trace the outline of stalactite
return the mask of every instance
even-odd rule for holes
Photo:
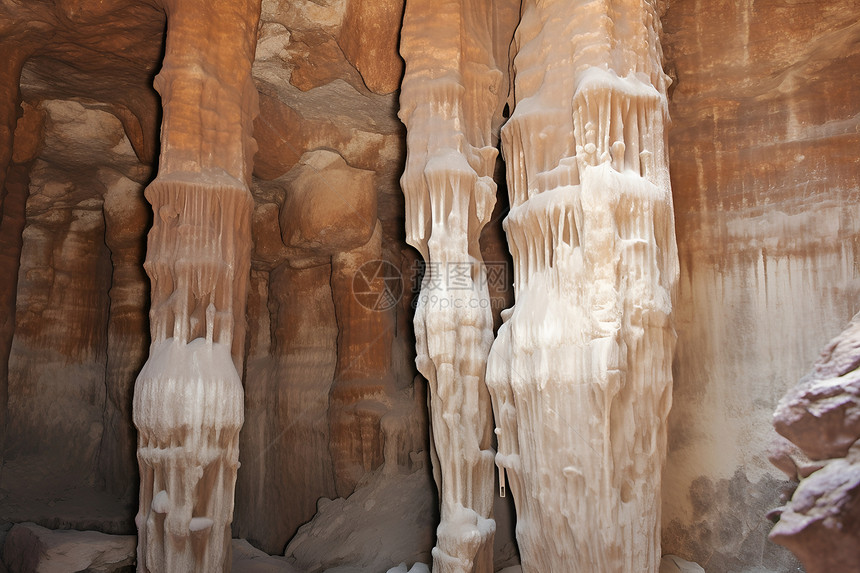
[[[492,175],[497,152],[492,141],[494,114],[500,106],[502,76],[493,59],[491,3],[469,0],[438,2],[409,0],[406,6],[401,47],[407,70],[402,84],[400,117],[407,127],[407,164],[401,182],[406,200],[407,241],[419,250],[427,266],[414,317],[418,369],[430,382],[431,446],[434,450],[434,472],[441,499],[441,519],[433,552],[434,572],[492,572],[492,542],[496,524],[492,519],[493,483],[490,398],[484,382],[486,359],[492,340],[492,320],[485,274],[478,245],[479,234],[492,215],[496,188]]]
[[[671,402],[671,366],[675,336],[670,320],[671,294],[677,281],[678,267],[664,130],[666,118],[666,79],[661,67],[659,23],[652,4],[638,0],[550,1],[525,0],[515,40],[515,109],[502,134],[512,208],[504,224],[515,266],[515,306],[507,312],[489,358],[487,381],[492,395],[498,435],[497,465],[509,484],[517,505],[517,532],[524,572],[658,571],[660,558],[660,475],[666,447],[666,419]]]
[[[143,571],[227,571],[230,566],[230,533],[238,457],[238,434],[243,422],[242,357],[244,351],[245,309],[251,250],[250,220],[253,203],[249,190],[251,159],[257,147],[251,135],[253,117],[257,114],[257,96],[250,74],[255,48],[260,1],[167,0],[168,26],[164,64],[154,83],[163,103],[162,144],[158,175],[144,192],[155,213],[144,266],[152,282],[150,321],[152,338],[149,357],[135,384],[133,416],[138,432],[138,459],[141,476],[140,506],[136,521],[138,528],[138,568]]]

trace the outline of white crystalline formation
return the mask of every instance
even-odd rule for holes
[[[494,407],[502,485],[507,474],[517,505],[519,543],[525,571],[657,571],[660,558],[660,475],[666,447],[666,419],[671,402],[671,363],[675,337],[669,318],[678,267],[664,128],[667,117],[666,77],[661,68],[658,19],[652,3],[629,0],[578,2],[525,0],[514,42],[513,115],[501,131],[511,206],[505,226],[514,263],[515,307],[506,312],[485,371]],[[401,98],[409,154],[403,179],[409,240],[436,269],[455,261],[481,262],[476,240],[492,205],[492,116],[499,76],[489,48],[494,30],[468,21],[478,3],[446,2],[441,9],[408,2],[401,50],[408,65]],[[488,417],[480,388],[487,347],[489,313],[434,307],[420,296],[415,320],[419,370],[429,379],[437,475],[442,497],[442,515],[434,567],[444,571],[481,570],[473,557],[482,527],[469,502],[486,506],[488,478],[482,462],[490,448],[481,432]],[[437,300],[488,296],[476,286],[470,293],[438,292]],[[423,295],[442,281],[425,278]]]
[[[250,74],[260,8],[259,1],[195,0],[165,0],[169,22],[163,66],[154,83],[164,105],[158,177],[145,190],[154,214],[144,266],[152,281],[150,322],[152,341],[148,360],[137,379],[134,392],[133,420],[138,432],[138,458],[141,480],[138,515],[138,572],[229,571],[231,564],[231,528],[238,463],[239,432],[244,420],[244,395],[240,377],[244,353],[245,309],[250,269],[252,197],[250,193],[251,159],[257,146],[250,134],[258,98]],[[224,31],[218,43],[198,33],[202,29]],[[215,70],[212,75],[200,74],[201,69]]]
[[[675,338],[669,317],[678,268],[665,136],[667,78],[660,67],[659,22],[652,2],[640,0],[523,0],[513,46],[513,115],[501,132],[511,207],[505,226],[514,263],[515,299],[495,340],[479,237],[495,206],[495,131],[505,98],[503,66],[496,62],[507,46],[501,13],[515,13],[517,5],[476,0],[407,1],[400,49],[406,63],[399,116],[407,127],[407,165],[401,181],[406,201],[406,237],[429,265],[414,318],[418,369],[429,381],[434,470],[442,507],[432,570],[438,572],[492,572],[493,412],[502,480],[508,479],[517,505],[519,547],[525,572],[658,571],[660,556],[660,475],[666,447],[666,418],[671,402],[671,361]],[[135,389],[134,420],[139,430],[141,481],[138,565],[142,571],[208,571],[229,569],[229,539],[242,412],[241,370],[250,246],[250,167],[255,145],[250,135],[257,97],[249,76],[260,3],[215,1],[221,8],[202,10],[202,0],[170,3],[165,65],[156,83],[165,103],[159,176],[146,191],[156,213],[145,266],[153,281],[152,349]],[[199,80],[183,63],[216,58],[218,51],[240,71],[205,84],[223,91],[219,113],[197,114],[195,99],[209,101]],[[214,29],[236,27],[224,45],[202,44],[189,23],[203,13]],[[452,266],[469,269],[456,289],[438,278]],[[192,96],[171,99],[174,90]]]
[[[493,488],[490,399],[484,380],[486,359],[492,340],[492,321],[487,284],[478,242],[481,230],[489,221],[495,201],[495,184],[492,177],[497,152],[492,143],[492,118],[499,106],[502,76],[494,61],[487,3],[469,0],[442,3],[421,0],[407,2],[401,46],[407,70],[402,84],[400,116],[407,128],[407,163],[401,182],[406,201],[407,238],[428,264],[414,318],[418,369],[429,381],[431,425],[434,472],[441,499],[441,521],[433,554],[435,572],[491,572],[494,525],[492,518]],[[453,269],[465,269],[457,286],[450,284],[448,273]],[[426,39],[432,38],[434,49],[427,50]]]
[[[498,465],[506,475],[517,504],[517,530],[524,571],[658,571],[660,556],[660,475],[666,447],[666,419],[671,403],[671,363],[675,338],[669,317],[678,268],[664,131],[666,117],[665,78],[660,65],[659,22],[651,4],[636,1],[560,2],[525,2],[515,41],[515,110],[502,134],[512,208],[505,224],[515,268],[515,306],[507,313],[489,358],[487,380],[493,397],[498,439]]]

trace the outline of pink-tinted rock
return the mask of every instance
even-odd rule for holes
[[[846,573],[860,570],[860,467],[860,456],[855,455],[853,460],[842,459],[833,461],[801,481],[790,501],[783,509],[776,524],[770,534],[772,540],[789,548],[801,559],[808,573]]]
[[[774,425],[778,432],[790,441],[779,443],[773,452],[772,463],[790,475],[793,463],[801,483],[784,507],[774,511],[778,519],[770,534],[770,539],[788,548],[800,558],[809,573],[860,571],[860,472],[860,351],[860,314],[845,330],[825,347],[811,373],[805,377],[781,400],[774,416]],[[806,456],[819,462],[803,461]]]
[[[812,460],[846,457],[849,448],[860,438],[860,372],[857,368],[860,363],[860,318],[855,317],[848,329],[835,338],[823,351],[811,374],[805,377],[781,400],[774,416],[774,425],[777,431],[799,447]]]

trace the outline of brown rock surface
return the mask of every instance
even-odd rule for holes
[[[765,540],[771,523],[762,518],[779,500],[786,478],[767,461],[773,411],[782,395],[808,371],[823,346],[842,329],[846,319],[856,313],[860,190],[858,185],[860,126],[860,52],[857,3],[849,0],[809,4],[766,0],[747,2],[681,0],[668,2],[663,21],[666,68],[674,80],[670,101],[670,160],[681,271],[675,318],[678,336],[663,511],[665,551],[696,561],[708,571],[740,570],[744,567],[783,572],[800,566],[788,552]],[[704,495],[696,484],[711,484]]]
[[[837,571],[854,571],[860,569],[860,545],[856,542],[860,536],[860,398],[860,346],[857,342],[860,329],[860,315],[856,315],[845,331],[831,341],[822,352],[811,373],[803,379],[780,401],[774,416],[774,428],[803,452],[789,458],[795,462],[800,483],[787,504],[775,512],[778,519],[770,534],[770,539],[791,549],[801,560],[809,573]],[[821,461],[804,468],[801,461],[804,456]],[[785,456],[777,456],[775,462],[781,470],[787,465]]]
[[[766,540],[770,524],[761,516],[774,505],[787,482],[766,462],[772,409],[854,311],[858,293],[858,112],[858,6],[853,0],[822,2],[661,1],[667,71],[677,80],[671,88],[669,144],[682,275],[676,317],[679,337],[664,493],[664,548],[714,571],[783,571],[800,566],[788,552]],[[271,553],[281,553],[297,528],[315,517],[317,498],[338,496],[337,474],[346,475],[340,491],[348,492],[385,459],[410,468],[410,454],[428,447],[422,385],[414,385],[412,309],[415,252],[406,247],[403,197],[398,182],[405,161],[405,131],[397,116],[402,62],[397,53],[404,2],[398,0],[263,0],[252,77],[261,102],[253,133],[259,147],[251,173],[236,175],[252,192],[250,274],[246,342],[237,345],[246,396],[233,532]],[[141,193],[154,174],[159,150],[160,102],[151,84],[163,61],[167,16],[163,0],[0,2],[0,520],[37,521],[44,526],[132,533],[137,474],[130,410],[132,386],[150,345],[148,283],[140,266],[153,216]],[[278,219],[303,156],[340,155],[348,173],[372,180],[361,204],[369,213],[366,225],[334,228],[342,247],[302,250],[285,247],[282,236],[294,233]],[[353,269],[376,259],[402,271],[404,297],[384,313],[373,315],[355,301],[349,282]],[[482,234],[481,249],[487,262],[506,259],[499,206]],[[496,2],[484,18],[496,28],[519,19],[519,2]],[[842,377],[853,358],[837,344],[820,380]],[[803,477],[826,461],[808,462],[795,452],[782,452],[785,468]],[[511,302],[510,275],[491,287],[496,328],[500,322],[496,298]],[[216,139],[218,145],[196,149],[204,157],[241,144],[242,137]],[[304,207],[287,222],[299,229],[333,229],[301,218]],[[845,421],[851,394],[827,413]],[[495,60],[509,65],[509,44],[494,45]],[[846,432],[835,449],[817,451],[819,456],[843,452],[850,437]],[[347,524],[326,539],[339,540],[358,525]],[[436,518],[423,514],[413,523],[433,529]],[[503,91],[508,84],[508,65],[500,65]],[[505,195],[500,161],[494,178]],[[186,44],[210,36],[198,28]],[[325,554],[325,546],[307,547],[307,555]],[[325,529],[333,523],[330,512],[316,526]],[[812,401],[796,410],[805,419]],[[419,508],[434,494],[423,490]]]
[[[398,52],[397,36],[388,32],[398,28],[402,22],[405,0],[350,0],[347,5],[344,23],[338,40],[348,60],[361,74],[365,84],[371,91],[381,94],[391,93],[398,89],[403,71],[403,62]]]
[[[137,178],[142,174],[119,121],[107,113],[71,102],[48,101],[42,105],[53,131],[47,139],[42,156],[30,172],[30,191],[27,203],[27,225],[23,233],[22,262],[19,270],[15,337],[9,357],[9,430],[6,434],[7,453],[12,459],[36,453],[44,457],[44,474],[63,475],[70,481],[94,478],[105,408],[105,370],[110,287],[112,282],[111,252],[105,242],[104,191],[107,184],[121,182],[140,198],[140,184],[121,173]],[[137,278],[119,276],[114,285],[142,293],[139,269]],[[89,154],[102,155],[103,164],[82,169],[78,161]],[[129,333],[140,338],[140,329]]]
[[[14,526],[8,533],[3,550],[3,561],[10,571],[24,573],[67,573],[73,571],[86,571],[92,573],[126,573],[134,570],[136,537],[132,536],[109,535],[92,531],[60,530],[50,530],[32,523],[23,523]]]
[[[240,439],[240,456],[235,533],[270,553],[280,553],[299,526],[311,519],[316,511],[316,500],[321,497],[336,497],[331,456],[329,452],[330,432],[328,420],[329,398],[337,357],[338,330],[330,285],[331,267],[326,264],[298,270],[283,264],[270,273],[258,271],[253,272],[249,299],[250,349],[245,381],[247,418]]]
[[[142,186],[152,174],[158,139],[158,98],[150,83],[160,64],[165,20],[162,3],[110,1],[95,7],[64,2],[41,7],[3,1],[0,34],[12,65],[4,77],[3,122],[14,127],[18,114],[17,69],[24,68],[21,95],[25,112],[13,147],[8,126],[3,139],[4,204],[2,229],[4,308],[17,312],[3,316],[3,369],[14,346],[10,375],[2,374],[0,402],[14,412],[0,471],[0,517],[22,519],[30,516],[54,527],[82,526],[129,533],[131,513],[124,505],[135,495],[134,430],[130,423],[131,389],[149,345],[147,284],[140,265],[152,216],[142,197]],[[281,551],[298,526],[313,517],[319,496],[335,497],[332,456],[347,454],[361,460],[352,484],[390,455],[396,464],[409,464],[409,452],[424,449],[425,422],[419,414],[412,425],[398,423],[389,440],[380,437],[394,410],[411,412],[416,402],[402,397],[413,383],[406,297],[381,315],[359,307],[351,292],[354,269],[368,258],[391,260],[395,268],[410,267],[402,255],[402,199],[398,186],[403,129],[395,114],[398,57],[395,50],[399,17],[387,18],[371,43],[353,41],[343,25],[362,26],[370,8],[335,2],[264,3],[254,74],[262,93],[262,113],[256,124],[262,148],[257,164],[264,180],[253,180],[255,199],[252,295],[248,310],[247,427],[242,444],[247,450],[237,496],[237,531],[273,553]],[[323,229],[349,240],[329,241],[322,254],[283,246],[278,211],[288,190],[280,180],[306,152],[337,157],[348,178],[340,189],[359,191],[362,224],[332,224],[331,213]],[[169,127],[166,134],[162,170],[180,170],[240,143],[241,137],[218,140],[213,147],[186,148],[185,128]],[[351,43],[351,58],[361,61],[369,83],[387,82],[386,95],[373,94],[337,42]],[[346,406],[346,417],[329,409],[336,368],[340,379],[354,378],[336,401]],[[369,400],[379,402],[355,441],[349,412],[363,411]],[[317,221],[303,205],[290,224],[310,230]],[[332,255],[337,256],[337,296],[332,300]],[[376,57],[379,45],[390,52],[394,68]],[[196,118],[175,112],[166,119],[169,125]],[[372,250],[362,251],[375,228],[379,234]],[[6,400],[6,385],[11,378],[12,396]],[[332,442],[330,424],[341,434]],[[345,348],[338,352],[339,330]]]
[[[324,150],[318,150],[304,154],[297,165],[282,180],[286,188],[285,197],[280,213],[280,226],[284,245],[302,252],[305,256],[328,255],[351,250],[364,245],[370,238],[376,223],[376,192],[373,172],[352,168],[336,153]]]
[[[32,163],[39,151],[45,117],[43,110],[28,105],[23,108],[23,115],[17,123],[14,136],[18,143],[8,165],[0,163],[0,243],[0,297],[0,426],[5,428],[8,399],[8,360],[15,329],[15,314],[18,278],[18,270],[23,242],[22,237],[26,221],[26,201],[28,195]],[[0,449],[4,445],[5,431],[4,437],[0,438]]]

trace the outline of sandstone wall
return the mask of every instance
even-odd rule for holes
[[[767,459],[773,408],[857,310],[860,111],[860,8],[851,0],[817,2],[671,0],[663,3],[665,68],[674,81],[670,89],[669,148],[681,273],[674,314],[678,338],[663,497],[663,550],[699,562],[709,571],[787,571],[798,565],[789,553],[766,540],[771,525],[764,517],[789,485]],[[339,540],[369,523],[338,523],[330,499],[367,486],[349,509],[357,517],[389,485],[422,512],[414,527],[435,528],[432,482],[427,474],[424,387],[415,383],[411,296],[416,254],[405,245],[403,197],[398,182],[405,160],[405,132],[396,115],[403,62],[396,53],[404,3],[399,0],[264,0],[253,76],[260,98],[254,178],[253,242],[244,381],[246,398],[233,533],[274,554],[321,508],[323,516],[296,539],[293,554],[309,563],[326,558],[371,564],[373,556],[329,555],[308,540],[322,530],[328,540]],[[36,520],[44,525],[132,533],[138,480],[130,415],[131,389],[149,346],[148,282],[141,268],[151,211],[142,194],[157,156],[159,115],[152,79],[160,64],[164,18],[157,2],[52,3],[0,2],[0,53],[13,57],[1,70],[0,109],[0,425],[0,521]],[[372,310],[353,296],[356,272],[381,260],[402,277],[403,299]],[[485,261],[504,261],[504,178],[497,164],[500,202],[480,240]],[[433,536],[422,529],[413,555],[427,559]],[[491,281],[490,297],[511,300],[511,288]],[[398,506],[379,509],[396,524]],[[364,290],[370,295],[383,292],[379,281]],[[13,88],[23,67],[20,96]]]
[[[841,331],[857,310],[859,272],[858,180],[860,132],[860,33],[857,2],[835,1],[817,3],[673,1],[664,16],[664,46],[668,70],[676,81],[670,99],[670,152],[681,274],[675,318],[679,339],[675,363],[674,404],[670,415],[669,452],[664,485],[664,550],[699,562],[707,571],[793,570],[795,562],[789,553],[766,540],[771,524],[762,516],[778,504],[787,481],[767,460],[772,413],[780,397],[808,371],[824,343]]]
[[[318,499],[345,496],[389,459],[393,468],[423,473],[409,482],[429,485],[423,388],[413,392],[414,356],[410,309],[414,254],[406,250],[399,178],[403,160],[404,132],[395,112],[402,61],[396,51],[403,2],[266,2],[263,6],[254,77],[262,105],[254,130],[260,146],[252,188],[255,200],[245,377],[246,405],[234,531],[271,553],[280,553],[299,527],[315,516]],[[159,67],[164,18],[155,4],[115,2],[77,8],[61,2],[40,15],[42,28],[31,28],[37,7],[3,3],[0,40],[25,46],[20,98],[27,114],[18,123],[11,163],[5,180],[2,234],[2,416],[10,416],[0,460],[0,521],[36,520],[51,527],[76,527],[131,534],[138,482],[134,432],[130,416],[132,385],[147,355],[149,286],[141,266],[152,215],[142,190],[153,174],[159,114],[151,79]],[[401,282],[392,299],[373,307],[386,286],[371,275],[383,261]],[[354,297],[354,278],[364,269],[366,298]],[[410,492],[423,505],[433,506],[434,491]],[[373,37],[357,34],[369,21],[380,30]],[[432,525],[432,511],[420,518]]]

